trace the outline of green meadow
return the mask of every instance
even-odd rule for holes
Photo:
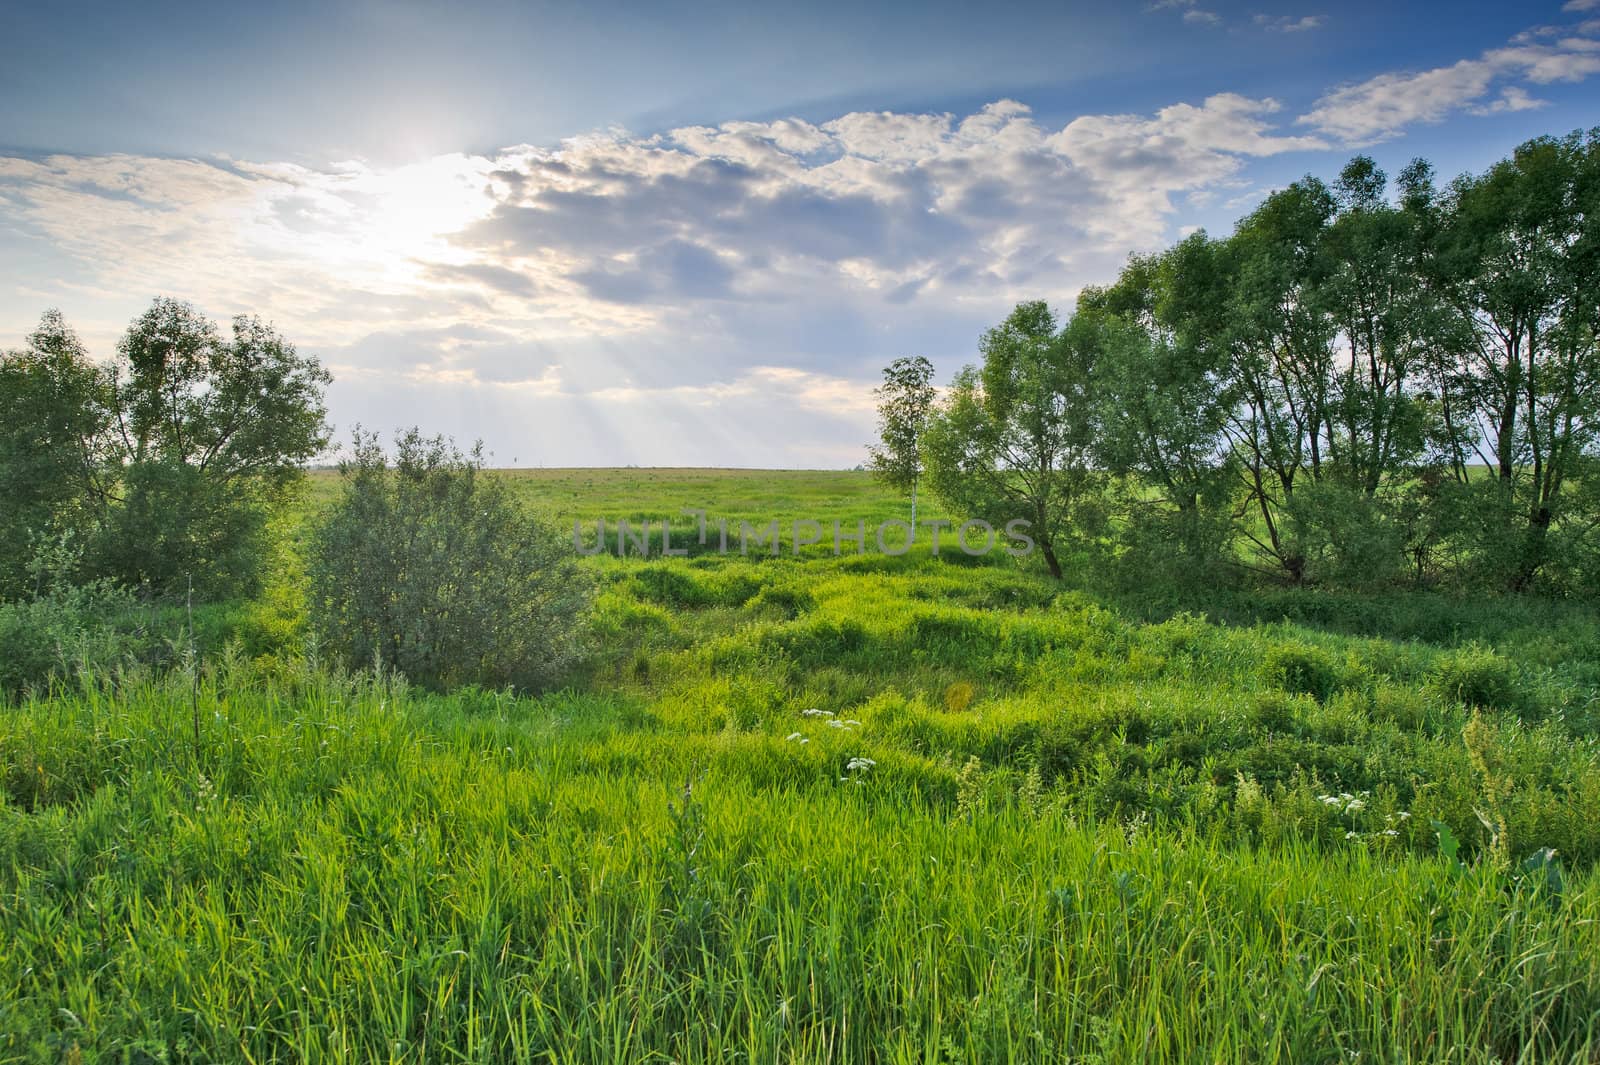
[[[1062,583],[1007,555],[853,553],[722,554],[694,543],[686,507],[738,521],[903,519],[907,504],[862,473],[628,469],[508,471],[516,496],[561,524],[670,519],[688,558],[587,557],[597,584],[592,652],[566,689],[535,697],[471,688],[435,695],[382,667],[353,673],[327,664],[305,629],[303,539],[337,483],[322,473],[277,525],[274,574],[255,601],[150,612],[148,663],[78,669],[0,713],[0,1062],[728,1062],[1559,1062],[1600,1060],[1600,624],[1589,607],[1545,599],[1261,588],[1209,592],[1137,587],[1079,567]]]

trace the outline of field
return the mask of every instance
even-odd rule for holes
[[[860,473],[538,470],[507,474],[519,496],[562,522],[671,517],[690,558],[594,558],[596,652],[569,689],[532,699],[478,689],[431,695],[390,674],[333,669],[303,640],[297,539],[336,486],[323,474],[286,524],[278,575],[258,602],[205,608],[199,660],[170,670],[91,674],[0,714],[0,1061],[1321,1062],[1600,1061],[1600,622],[1582,604],[1260,589],[1190,593],[1118,587],[1081,571],[1060,584],[1004,556],[844,554],[724,555],[691,543],[686,507],[737,520],[901,518],[906,506]]]

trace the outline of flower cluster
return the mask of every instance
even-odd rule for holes
[[[833,712],[816,708],[808,708],[800,712],[800,716],[809,720],[819,721],[827,727],[847,732],[860,728],[862,723],[858,720],[840,718]],[[865,775],[877,764],[875,760],[864,756],[857,755],[849,758],[844,767],[844,775],[839,777],[840,782],[850,782],[861,784]],[[786,742],[805,744],[810,742],[810,738],[798,730],[786,735]]]
[[[1341,815],[1350,818],[1353,827],[1345,833],[1345,839],[1352,840],[1363,838],[1363,833],[1356,828],[1357,815],[1367,807],[1367,801],[1370,796],[1368,792],[1363,791],[1355,794],[1343,792],[1336,795],[1328,794],[1318,796],[1319,801],[1338,810]],[[1397,826],[1412,816],[1407,810],[1386,814],[1384,819],[1385,827],[1371,834],[1370,838],[1379,839],[1394,839],[1399,837],[1400,832]]]

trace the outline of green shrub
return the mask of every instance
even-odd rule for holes
[[[780,613],[785,617],[792,619],[815,608],[815,597],[801,586],[787,584],[767,586],[747,602],[749,606],[756,609],[770,608]]]
[[[1431,689],[1445,700],[1470,706],[1521,714],[1532,710],[1532,701],[1521,683],[1514,665],[1487,648],[1474,644],[1441,656],[1431,671],[1428,682]]]
[[[710,605],[713,600],[708,588],[697,577],[683,569],[664,563],[656,563],[642,567],[633,574],[632,582],[640,599],[680,609],[692,609]]]
[[[1291,731],[1297,718],[1297,697],[1283,692],[1266,692],[1257,698],[1251,712],[1251,723],[1261,731],[1269,733],[1274,732],[1283,733]]]
[[[357,667],[378,661],[422,685],[439,689],[468,683],[534,689],[555,684],[582,653],[592,589],[569,544],[554,528],[523,513],[511,499],[502,480],[482,476],[481,450],[465,455],[441,438],[426,439],[413,429],[399,437],[392,470],[375,437],[357,434],[354,459],[343,465],[344,491],[313,539],[311,554],[311,621],[324,647]]]
[[[1268,655],[1265,662],[1266,675],[1273,684],[1292,694],[1309,694],[1322,701],[1339,688],[1345,673],[1336,659],[1328,652],[1312,646],[1290,645],[1275,647]]]
[[[136,652],[137,633],[127,624],[132,598],[108,583],[98,582],[84,587],[61,586],[34,600],[0,604],[0,699],[11,699],[26,691],[44,689],[53,678],[67,677],[81,669],[108,670],[124,662]]]

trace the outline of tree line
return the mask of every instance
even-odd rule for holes
[[[974,517],[1030,517],[1048,567],[1059,577],[1069,563],[1110,560],[1161,579],[1210,580],[1251,572],[1293,583],[1408,583],[1592,593],[1600,590],[1600,476],[1596,475],[1600,398],[1600,130],[1530,140],[1486,171],[1439,185],[1428,162],[1415,160],[1392,182],[1370,157],[1356,156],[1331,183],[1309,176],[1273,194],[1222,239],[1198,232],[1158,254],[1132,257],[1114,283],[1085,289],[1065,322],[1043,302],[1024,302],[980,340],[980,361],[961,370],[937,399],[926,359],[897,360],[879,390],[882,442],[872,450],[872,467],[892,483],[910,488],[923,478],[949,508]]]

